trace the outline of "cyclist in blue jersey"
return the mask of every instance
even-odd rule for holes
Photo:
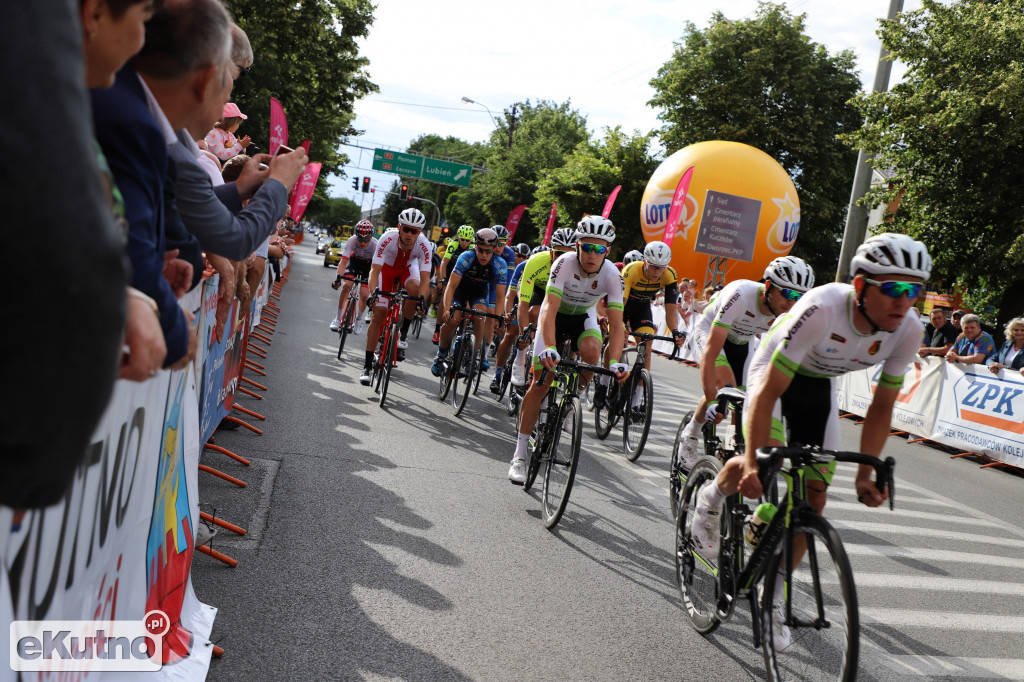
[[[507,289],[505,306],[506,314],[506,322],[505,333],[497,347],[495,376],[490,385],[490,390],[496,394],[500,391],[500,384],[505,363],[516,339],[520,332],[516,302],[518,294],[518,285],[531,252],[530,247],[524,243],[520,243],[513,248],[516,263]]]

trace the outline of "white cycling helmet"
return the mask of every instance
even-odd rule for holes
[[[611,221],[600,216],[589,215],[583,218],[577,225],[575,232],[575,238],[578,240],[582,238],[590,237],[603,240],[610,244],[615,240],[615,228]]]
[[[646,245],[642,256],[648,265],[657,266],[666,266],[670,263],[672,256],[670,247],[662,241],[652,241]]]
[[[507,228],[503,225],[495,225],[490,229],[493,229],[496,234],[499,241],[506,241],[509,236],[509,232]]]
[[[421,230],[426,226],[426,219],[422,212],[415,208],[407,208],[400,213],[397,220],[399,226],[403,225],[417,228]]]
[[[799,258],[791,256],[784,256],[775,259],[769,264],[764,273],[764,279],[773,283],[779,287],[793,289],[804,293],[814,286],[815,277],[812,269],[806,262]]]
[[[546,247],[542,245],[537,245],[539,246],[534,247],[531,252],[531,256],[548,250],[548,247]]]
[[[625,254],[622,261],[624,264],[628,264],[632,262],[644,259],[644,254],[639,251],[634,249],[630,251]]]
[[[916,277],[926,280],[930,277],[932,260],[925,245],[907,235],[894,233],[884,233],[869,237],[864,243],[859,246],[850,264],[851,276],[861,271],[874,275],[898,275]]]
[[[569,228],[559,228],[553,232],[550,244],[553,247],[574,247],[577,239],[575,232]]]

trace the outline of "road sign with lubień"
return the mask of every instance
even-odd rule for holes
[[[463,187],[469,187],[473,166],[434,159],[421,156],[377,148],[374,152],[372,169],[380,171],[393,173],[406,177],[420,178],[428,181]]]

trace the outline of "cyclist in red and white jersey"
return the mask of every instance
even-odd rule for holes
[[[424,296],[429,286],[431,263],[431,252],[429,244],[422,231],[426,223],[425,217],[417,208],[407,208],[398,215],[398,228],[389,230],[382,235],[372,261],[368,286],[371,291],[378,289],[385,292],[396,291],[396,282],[400,284],[413,296]],[[389,302],[387,298],[382,296],[377,300],[368,330],[364,366],[359,382],[369,386],[372,371],[373,353],[379,340],[381,329]],[[403,311],[404,317],[398,342],[398,361],[404,360],[404,352],[408,345],[406,340],[407,332],[415,313],[418,301],[406,300]]]
[[[377,241],[373,236],[373,224],[364,219],[358,222],[355,228],[355,233],[346,243],[338,265],[337,276],[332,288],[337,289],[341,286],[337,316],[330,325],[331,331],[337,331],[345,317],[347,302],[353,283],[351,279],[343,281],[343,276],[360,279],[368,278],[372,264],[372,259],[377,247]],[[362,284],[359,293],[359,311],[354,317],[355,321],[352,333],[359,335],[362,330],[362,322],[369,291],[368,284]]]

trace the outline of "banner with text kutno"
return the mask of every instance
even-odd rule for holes
[[[1019,468],[1024,468],[1024,378],[1018,373],[1004,370],[995,375],[985,367],[976,365],[946,364],[942,401],[938,405],[938,413],[931,439],[967,451],[983,454]]]

